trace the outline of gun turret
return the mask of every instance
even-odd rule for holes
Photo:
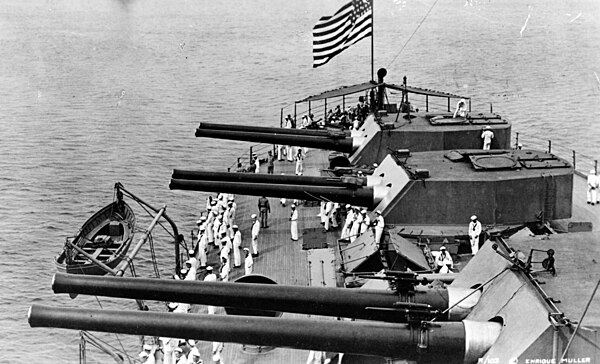
[[[417,319],[459,320],[464,319],[481,295],[477,292],[459,305],[454,305],[475,290],[454,288],[395,292],[380,290],[353,289],[268,285],[255,283],[236,283],[189,281],[178,281],[142,278],[133,278],[73,275],[57,273],[54,277],[52,286],[55,293],[82,294],[122,298],[179,302],[194,304],[205,304],[253,310],[284,312],[394,322],[404,322]]]
[[[353,188],[332,186],[289,184],[257,183],[243,182],[227,182],[196,180],[171,179],[169,188],[173,190],[184,190],[228,193],[305,200],[329,200],[341,203],[350,203],[355,205],[364,206],[372,209],[386,193],[379,193],[386,187],[376,186],[369,188]]]
[[[180,338],[190,338],[207,341],[234,342],[255,345],[285,347],[395,358],[424,362],[475,363],[494,343],[500,335],[502,324],[494,322],[480,322],[474,321],[423,323],[414,325],[390,323],[327,321],[254,317],[250,316],[221,316],[213,315],[141,312],[137,311],[95,310],[34,305],[29,309],[28,318],[31,327],[49,327],[140,335]]]
[[[303,147],[331,150],[346,153],[351,153],[361,145],[358,139],[354,139],[338,133],[325,136],[312,134],[303,135],[277,132],[278,133],[236,131],[222,130],[204,129],[198,128],[196,131],[196,137],[205,137],[261,143],[289,145]]]
[[[303,136],[317,136],[337,138],[342,138],[350,136],[350,132],[338,129],[296,129],[290,128],[268,127],[261,127],[245,125],[222,124],[202,122],[197,129],[208,130],[217,130],[239,132],[247,132],[268,133],[285,134]]]
[[[372,176],[358,177],[347,176],[339,177],[323,177],[307,176],[285,175],[263,174],[246,173],[224,172],[194,171],[189,170],[173,169],[172,179],[191,180],[216,181],[233,182],[242,182],[284,184],[300,185],[331,186],[339,187],[348,186],[364,186],[378,184],[380,179]],[[367,182],[371,179],[371,183]]]

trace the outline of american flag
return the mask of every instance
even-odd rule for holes
[[[321,18],[313,28],[313,68],[323,65],[345,49],[362,39],[372,35],[372,7],[371,0],[352,0],[341,8],[332,16],[326,16]]]

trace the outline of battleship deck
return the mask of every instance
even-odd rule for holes
[[[324,257],[332,258],[331,248],[335,247],[340,234],[339,229],[326,233],[321,233],[318,204],[299,205],[299,226],[300,240],[291,241],[289,217],[291,213],[290,206],[292,201],[288,201],[284,207],[277,198],[269,198],[271,213],[269,217],[269,228],[261,229],[259,237],[259,256],[254,261],[254,273],[266,276],[280,284],[306,286],[312,281],[322,285],[335,285],[331,274],[317,277],[310,273],[308,257],[312,254],[324,254]],[[226,343],[223,355],[225,362],[244,363],[305,363],[309,351],[278,348],[260,353],[251,350],[243,351],[244,346],[239,344]],[[573,217],[567,221],[584,222],[591,222],[594,231],[600,231],[600,205],[592,206],[585,203],[585,178],[575,175],[573,193]],[[258,198],[254,196],[236,195],[236,202],[238,206],[236,214],[236,224],[240,227],[243,237],[243,247],[250,247],[250,215],[258,212],[257,204]],[[304,175],[317,176],[321,175],[321,169],[328,164],[328,152],[313,149],[308,152],[304,164]],[[303,250],[304,234],[310,234],[312,239],[316,234],[326,241],[329,249]],[[284,161],[275,161],[274,173],[279,174],[295,174],[295,162]],[[204,360],[210,360],[212,346],[210,342],[197,343]],[[233,270],[229,280],[233,281],[243,275],[243,267]],[[209,263],[216,267],[218,258],[216,248],[209,255]],[[206,313],[206,306],[194,306],[192,312]],[[596,322],[597,312],[593,311],[591,316],[592,322]],[[285,314],[284,317],[297,318],[303,315]],[[560,261],[569,261],[563,257],[556,264],[562,269]],[[579,315],[579,305],[571,314]],[[216,314],[224,314],[224,310],[219,308]],[[203,279],[204,272],[200,272],[199,279]],[[266,166],[262,165],[261,172],[265,172]],[[463,234],[467,234],[465,223]],[[559,282],[570,279],[566,277]],[[569,266],[570,270],[576,269]],[[317,260],[324,258],[320,256]]]
[[[292,201],[288,200],[284,207],[276,198],[269,198],[271,211],[268,222],[269,228],[261,228],[258,241],[259,256],[254,259],[254,273],[269,277],[279,284],[289,285],[308,286],[310,277],[308,254],[323,254],[322,248],[316,251],[303,250],[302,245],[304,241],[302,231],[318,232],[330,248],[335,246],[340,234],[338,229],[323,234],[320,222],[318,204],[300,205],[298,209],[299,215],[299,241],[291,241],[290,225],[291,205]],[[276,349],[257,354],[254,350],[243,351],[243,345],[226,342],[223,353],[224,363],[305,363],[310,352],[304,350]],[[243,237],[243,247],[250,248],[251,214],[258,213],[257,202],[259,197],[251,196],[237,195],[236,223],[239,227]],[[312,150],[307,154],[304,171],[306,175],[319,175],[320,169],[327,161],[327,153]],[[276,161],[274,171],[278,174],[295,174],[295,162]],[[196,344],[205,362],[210,361],[212,345],[209,341]],[[243,268],[232,269],[229,281],[234,281],[245,274]],[[214,249],[209,254],[209,264],[218,267],[218,250]],[[313,279],[324,282],[326,286],[336,285],[330,274],[326,280],[313,275]],[[207,313],[206,306],[193,306],[192,313]],[[282,317],[297,318],[305,315],[286,314]],[[225,314],[223,309],[219,308],[216,314]],[[203,279],[205,273],[201,272],[197,279]],[[266,173],[264,164],[260,169]]]

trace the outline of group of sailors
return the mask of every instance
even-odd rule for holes
[[[156,355],[159,350],[163,352],[162,361],[165,364],[203,364],[203,360],[201,358],[200,352],[196,346],[194,340],[181,340],[169,338],[159,338],[160,346],[155,344],[144,344],[142,350],[138,355],[141,362],[145,364],[154,364],[157,362]]]
[[[435,272],[442,274],[453,272],[454,266],[453,260],[451,254],[447,250],[445,243],[448,242],[444,238],[444,242],[438,252],[432,252],[435,263]],[[480,236],[482,232],[482,225],[477,216],[472,214],[468,228],[468,233],[471,249],[473,255],[478,253],[480,241]]]
[[[368,104],[364,102],[364,97],[360,96],[358,104],[354,107],[348,106],[346,110],[341,109],[340,105],[336,106],[335,110],[331,109],[327,112],[323,126],[328,124],[350,130],[358,130],[363,123],[369,113],[370,109]]]
[[[195,249],[189,249],[189,257],[179,272],[172,277],[179,280],[195,280],[201,278],[201,271],[205,272],[203,282],[229,281],[232,269],[241,268],[243,263],[245,276],[253,273],[254,258],[258,256],[258,234],[260,223],[256,214],[252,214],[252,254],[249,248],[243,247],[242,233],[235,223],[237,205],[233,195],[220,193],[216,196],[208,196],[206,203],[205,210],[196,222],[198,229]],[[195,364],[202,363],[199,350],[193,345],[194,341],[163,337],[158,340],[157,344],[146,344],[139,356],[142,363],[149,364],[156,363],[156,351],[160,349],[163,355],[163,364]],[[190,304],[171,302],[167,306],[168,312],[181,313],[190,313]],[[223,342],[213,342],[213,363],[222,363],[221,353],[223,349]],[[208,264],[208,256],[210,251],[218,250],[218,263],[214,266]],[[207,305],[207,314],[216,314],[218,307]]]
[[[375,216],[372,222],[368,214],[366,209],[348,204],[345,205],[346,212],[346,216],[341,233],[341,239],[347,239],[352,243],[361,235],[370,229],[374,229],[376,243],[380,243],[385,223],[380,210],[375,211]],[[335,228],[338,227],[338,220],[340,213],[340,204],[329,202],[321,202],[321,210],[319,214],[322,223],[324,227],[324,232],[329,231],[331,227]]]
[[[494,134],[491,128],[488,124],[483,130],[481,136],[482,141],[483,139],[483,150],[491,150],[492,139],[494,138]],[[465,119],[468,115],[468,109],[466,100],[462,97],[457,103],[455,111],[453,115],[453,118],[461,117]]]
[[[202,214],[200,218],[197,222],[198,229],[196,249],[191,252],[194,258],[199,259],[199,269],[210,269],[207,265],[209,247],[213,246],[213,249],[219,249],[219,261],[220,269],[219,276],[222,281],[228,281],[231,269],[240,268],[242,265],[242,250],[245,254],[244,261],[245,274],[251,274],[253,269],[253,257],[258,256],[257,246],[254,241],[254,232],[253,234],[252,255],[249,248],[243,248],[242,234],[239,228],[235,223],[237,205],[233,195],[223,193],[219,193],[216,197],[208,196],[206,203],[206,215]],[[253,215],[253,225],[256,221],[256,215]],[[233,259],[233,267],[231,262]]]

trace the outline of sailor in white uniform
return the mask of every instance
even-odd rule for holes
[[[445,273],[449,273],[453,268],[453,260],[451,256],[447,251],[445,246],[440,247],[440,251],[435,260],[438,272],[443,274]]]
[[[229,271],[231,269],[230,264],[230,255],[232,248],[232,243],[229,237],[227,236],[226,236],[221,239],[222,250],[221,248],[220,255],[219,255],[221,260],[225,259],[226,262],[229,267]]]
[[[258,219],[256,214],[251,214],[251,218],[253,221],[251,230],[252,240],[252,256],[256,258],[259,254],[258,247],[258,238],[260,230],[260,223]]]
[[[325,204],[325,208],[324,208],[322,220],[324,224],[324,232],[326,232],[330,230],[330,220],[331,214],[333,207],[333,202],[328,200]]]
[[[214,230],[213,228],[214,222],[216,218],[216,214],[211,208],[211,210],[208,214],[207,220],[205,223],[207,239],[207,244],[214,244]]]
[[[207,269],[207,274],[204,279],[203,281],[208,282],[216,282],[217,278],[216,274],[213,273],[213,269],[212,266],[207,266],[206,271]],[[208,312],[208,314],[215,314],[216,312],[216,307],[214,306],[209,305],[207,306]]]
[[[361,212],[362,218],[361,227],[360,225],[360,230],[359,234],[361,234],[361,235],[367,231],[370,227],[370,218],[367,214],[367,210],[363,209]]]
[[[303,167],[304,155],[302,152],[302,148],[298,148],[298,151],[296,157],[295,155],[296,163],[296,168],[295,173],[300,176],[303,175]]]
[[[222,342],[213,342],[212,359],[215,364],[223,364],[222,358],[221,355],[222,352],[224,347],[224,343]]]
[[[245,275],[249,275],[252,274],[253,270],[253,259],[248,248],[244,248],[245,258],[244,266],[245,268]]]
[[[481,137],[483,140],[483,150],[490,150],[491,146],[492,139],[494,138],[494,134],[489,125],[488,126],[487,125],[482,133]]]
[[[202,269],[206,267],[207,265],[207,235],[205,231],[204,227],[201,227],[200,236],[198,242],[198,256],[200,263],[200,268]]]
[[[477,216],[473,215],[472,217],[471,215],[471,221],[469,224],[469,230],[468,234],[470,238],[470,243],[473,256],[474,255],[478,252],[479,248],[479,234],[480,236],[482,230],[482,226],[480,222],[477,220]]]
[[[597,191],[600,183],[599,178],[596,174],[596,173],[595,169],[591,169],[589,174],[587,178],[587,204],[595,205],[598,201],[598,196]]]
[[[346,207],[346,218],[342,229],[341,238],[344,239],[349,237],[350,235],[351,225],[353,221],[354,217],[354,212],[350,204],[347,204]]]
[[[291,207],[292,213],[291,211],[290,222],[291,222],[290,226],[291,238],[294,242],[298,240],[298,212],[295,204],[292,204]]]
[[[330,215],[329,217],[331,221],[331,225],[333,228],[337,228],[338,226],[337,218],[339,211],[340,206],[338,202],[334,203],[330,213]]]
[[[353,243],[356,239],[360,233],[360,229],[362,224],[362,217],[363,219],[361,212],[358,208],[359,207],[354,207],[354,219],[353,219],[349,237],[351,242]]]
[[[234,268],[237,268],[241,266],[241,256],[240,251],[242,243],[242,236],[237,225],[233,225],[232,229],[233,229],[234,233],[233,240],[233,246],[234,264]]]
[[[255,173],[260,173],[260,162],[258,156],[255,154],[252,155],[253,159],[253,162],[255,166]]]
[[[184,280],[196,280],[197,268],[197,262],[196,258],[192,257],[185,262],[188,270],[188,272]]]
[[[381,215],[381,211],[377,209],[376,213],[376,217],[374,222],[375,234],[375,240],[377,244],[379,244],[381,240],[381,238],[385,224],[384,219]]]
[[[235,217],[236,213],[237,203],[236,203],[233,195],[230,195],[228,199],[229,213],[230,211],[229,221],[231,221],[231,223],[235,223]]]
[[[228,259],[225,257],[221,257],[222,263],[220,270],[220,277],[223,282],[228,282],[229,280],[230,267],[229,264]]]
[[[466,101],[465,99],[460,99],[457,104],[456,109],[454,113],[453,118],[455,118],[458,116],[462,117],[466,117],[467,112]]]

